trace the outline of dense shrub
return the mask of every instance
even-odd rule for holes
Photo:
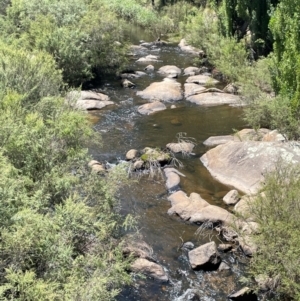
[[[112,72],[120,68],[125,61],[126,42],[124,44],[122,22],[119,21],[114,14],[110,12],[108,6],[103,6],[101,1],[92,1],[78,0],[70,2],[64,1],[53,1],[43,0],[41,1],[13,0],[11,5],[6,9],[7,15],[0,17],[0,31],[4,40],[18,47],[22,47],[32,51],[40,50],[48,53],[53,56],[57,64],[58,68],[62,70],[63,78],[68,84],[77,86],[91,79],[97,74],[106,72],[108,69]],[[121,45],[115,43],[116,41],[121,42]]]
[[[54,60],[49,54],[39,51],[30,52],[22,49],[16,49],[12,46],[5,44],[0,41],[0,92],[5,93],[10,90],[13,90],[21,95],[29,102],[35,102],[39,99],[46,96],[53,96],[59,94],[59,90],[63,85],[61,71],[57,69]]]
[[[128,260],[122,257],[120,235],[123,219],[119,214],[119,203],[115,197],[117,189],[124,183],[127,175],[121,167],[104,177],[93,174],[87,166],[89,159],[87,146],[99,140],[88,121],[85,114],[70,107],[59,94],[63,85],[61,73],[57,68],[53,58],[47,53],[38,50],[16,49],[1,42],[0,47],[1,58],[0,71],[0,223],[1,230],[0,255],[0,300],[113,300],[118,293],[121,286],[130,282],[130,276],[127,272]]]
[[[261,278],[273,292],[276,292],[274,299],[281,300],[300,300],[300,287],[299,283],[300,275],[299,239],[300,235],[300,222],[299,218],[300,212],[300,188],[299,165],[293,165],[287,166],[279,163],[275,171],[267,175],[264,187],[262,188],[263,193],[259,195],[249,208],[249,213],[258,224],[259,226],[257,233],[252,237],[258,247],[258,251],[253,256],[249,269],[249,276],[257,279]]]

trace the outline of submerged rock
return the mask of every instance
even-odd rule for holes
[[[138,112],[143,115],[149,115],[159,111],[165,110],[166,108],[166,106],[162,103],[160,101],[156,101],[152,103],[149,103],[142,105],[138,107]]]
[[[156,263],[155,263],[143,258],[138,258],[133,262],[131,266],[131,270],[136,273],[140,273],[155,279],[161,282],[166,282],[169,280],[167,275],[165,271],[162,266]]]
[[[208,243],[203,245],[188,252],[189,261],[193,269],[216,269],[221,261],[221,259],[216,246],[215,242],[210,242]]]
[[[195,145],[193,143],[187,142],[182,142],[178,143],[169,143],[165,146],[173,152],[176,153],[181,153],[179,152],[186,154],[191,154]]]
[[[163,101],[168,102],[178,101],[182,99],[182,95],[181,84],[171,79],[166,78],[161,82],[154,82],[147,87],[147,88],[142,91],[137,92],[137,96],[139,96],[145,99],[152,100],[154,99]]]
[[[147,56],[139,58],[136,62],[141,63],[157,62],[158,62],[158,56],[154,55],[147,55]]]

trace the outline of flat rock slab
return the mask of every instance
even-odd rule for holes
[[[182,95],[181,84],[171,79],[166,78],[161,82],[155,82],[151,84],[145,90],[137,92],[137,96],[139,96],[145,99],[152,100],[159,100],[167,102],[180,101],[183,97]]]
[[[160,74],[168,76],[171,75],[174,77],[176,77],[181,74],[181,69],[176,66],[172,65],[168,65],[161,67],[158,69],[158,73],[160,73]]]
[[[149,115],[159,111],[165,110],[166,108],[166,106],[162,103],[158,101],[156,101],[152,103],[149,103],[142,105],[138,107],[138,112],[143,115]]]
[[[230,94],[214,92],[208,92],[206,93],[205,93],[194,95],[187,97],[187,100],[198,105],[212,106],[213,105],[221,105],[226,104],[242,106],[243,104],[239,96],[234,95]]]
[[[138,258],[132,263],[131,268],[132,272],[140,273],[155,279],[161,282],[166,282],[168,281],[168,277],[162,266],[158,265],[160,264],[155,263],[143,258]]]
[[[205,75],[194,75],[196,76],[191,76],[187,78],[186,83],[193,83],[201,85],[204,85],[209,84],[214,85],[218,83],[219,83],[219,81],[209,76]]]
[[[296,142],[283,143],[277,142],[245,141],[247,142],[230,142],[218,146],[208,151],[200,158],[205,167],[206,167],[214,178],[223,184],[231,186],[247,194],[255,194],[259,189],[266,173],[274,170],[276,163],[280,160],[287,163],[300,163],[300,144]]]
[[[186,98],[190,96],[200,94],[198,93],[202,93],[207,89],[205,87],[194,83],[185,83],[184,86],[184,95]]]
[[[168,210],[168,214],[176,214],[180,216],[183,220],[189,220],[193,214],[200,211],[207,206],[209,206],[209,203],[203,199],[202,199],[200,195],[196,193],[191,193],[189,198],[183,191],[177,191],[169,196],[168,199],[171,203],[172,207]]]

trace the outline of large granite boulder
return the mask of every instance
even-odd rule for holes
[[[104,94],[92,91],[70,91],[66,96],[66,102],[70,104],[72,106],[79,109],[86,110],[96,110],[101,109],[109,105],[113,105],[115,103],[111,101],[110,101],[108,96]]]
[[[259,189],[264,179],[264,175],[274,169],[278,161],[280,160],[286,163],[300,163],[300,144],[297,142],[287,142],[289,143],[274,142],[245,141],[247,142],[230,142],[218,146],[205,153],[200,159],[204,165],[215,179],[224,184],[235,188],[247,194],[255,194]]]
[[[156,101],[152,103],[149,103],[142,105],[138,107],[138,112],[143,115],[149,115],[159,111],[165,110],[166,108],[166,106],[162,103],[160,101]]]
[[[204,93],[193,95],[187,97],[187,100],[198,105],[203,105],[207,106],[216,105],[221,105],[226,104],[239,106],[244,105],[242,102],[240,97],[236,95],[229,94],[216,92],[206,92],[208,93]]]
[[[168,280],[168,276],[162,266],[156,263],[155,263],[143,258],[137,258],[131,265],[131,270],[136,273],[140,273],[152,278],[161,282],[167,282]]]
[[[221,259],[216,246],[215,242],[210,242],[208,243],[203,245],[188,252],[189,261],[193,269],[216,269],[220,263]]]
[[[168,210],[168,214],[176,214],[180,216],[183,220],[189,220],[193,214],[197,212],[201,212],[201,210],[207,206],[209,206],[209,203],[203,199],[202,199],[200,195],[196,193],[191,193],[189,198],[183,191],[177,191],[169,196],[168,199],[171,203],[172,207]]]
[[[151,101],[154,100],[159,100],[163,101],[168,102],[178,101],[182,99],[182,95],[181,84],[172,79],[166,78],[161,82],[155,82],[142,91],[137,92],[137,95],[143,98]]]

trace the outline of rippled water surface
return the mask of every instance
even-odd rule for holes
[[[102,147],[98,149],[91,149],[94,158],[100,161],[115,162],[119,159],[124,159],[126,152],[130,149],[141,149],[145,147],[165,147],[167,143],[175,141],[176,133],[185,132],[188,136],[196,139],[197,145],[194,150],[195,154],[187,158],[176,156],[183,164],[181,171],[186,177],[181,179],[181,189],[188,193],[197,192],[209,203],[227,208],[223,203],[222,198],[230,189],[214,180],[203,166],[199,158],[207,151],[202,141],[213,135],[232,134],[234,130],[240,130],[244,126],[241,116],[242,108],[226,106],[200,107],[190,103],[185,100],[176,103],[177,108],[171,109],[171,104],[166,104],[168,109],[149,116],[142,116],[137,111],[137,107],[147,101],[136,96],[136,92],[143,89],[155,81],[160,81],[164,78],[156,73],[151,73],[146,76],[131,81],[137,85],[136,89],[125,89],[121,87],[120,80],[113,78],[108,78],[103,82],[99,83],[100,90],[109,95],[116,105],[99,112],[91,112],[90,117],[96,130],[101,133],[103,141]],[[134,214],[138,217],[138,225],[144,240],[153,248],[156,259],[167,269],[171,280],[169,284],[159,284],[151,280],[145,279],[136,281],[133,287],[125,288],[117,300],[138,300],[142,301],[159,300],[175,300],[189,288],[197,288],[202,300],[226,300],[226,296],[236,288],[237,280],[241,273],[242,265],[233,253],[226,255],[225,259],[232,267],[232,271],[212,272],[193,272],[188,264],[187,253],[180,248],[183,242],[191,241],[197,246],[210,240],[219,240],[210,232],[206,232],[207,236],[198,236],[194,234],[199,226],[184,222],[179,217],[167,215],[170,204],[167,199],[168,195],[162,178],[151,179],[146,175],[137,182],[120,192],[122,212]],[[138,57],[149,54],[158,55],[160,62],[153,64],[157,70],[162,65],[175,65],[181,68],[192,66],[193,58],[184,53],[175,45],[169,45],[145,51],[132,59],[130,68],[143,71],[146,64],[135,63]],[[131,32],[131,39],[137,44],[139,32]],[[182,76],[177,79],[182,85],[187,78]],[[148,38],[140,35],[140,40]]]

